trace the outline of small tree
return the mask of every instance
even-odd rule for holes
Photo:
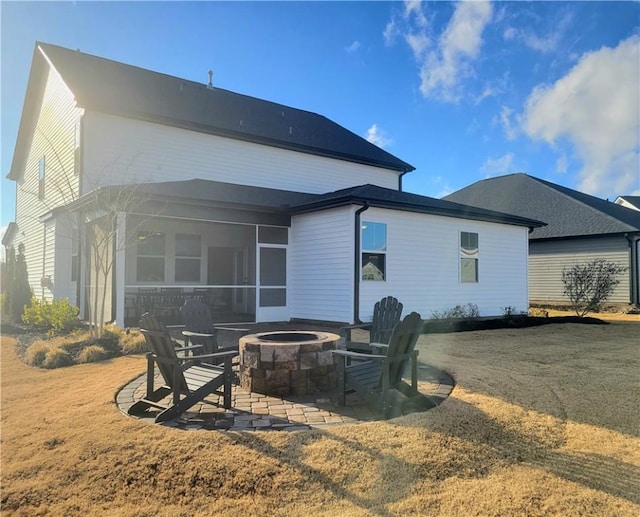
[[[569,268],[564,268],[562,274],[562,280],[564,284],[564,293],[569,299],[576,314],[582,317],[591,311],[598,310],[603,302],[607,300],[615,288],[620,282],[619,275],[625,272],[627,268],[601,258],[582,264],[576,264]]]
[[[31,305],[32,293],[28,282],[28,278],[26,262],[24,254],[24,244],[20,243],[18,246],[18,254],[16,255],[14,248],[8,248],[7,253],[6,278],[5,289],[6,287],[6,303],[7,311],[14,320],[19,321],[24,309]]]

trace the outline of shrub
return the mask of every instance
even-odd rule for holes
[[[51,346],[48,342],[42,341],[36,341],[27,348],[25,354],[24,359],[26,363],[32,366],[37,367],[42,367],[46,357],[47,352],[50,350]]]
[[[50,369],[73,365],[74,363],[73,357],[69,353],[58,347],[51,347],[47,352],[42,367]]]
[[[108,358],[108,354],[106,350],[102,347],[97,345],[90,345],[83,348],[79,354],[77,360],[78,363],[88,363],[100,361]]]
[[[144,337],[138,330],[129,329],[120,336],[120,346],[123,354],[127,355],[132,354],[146,353],[148,350]]]
[[[457,305],[453,308],[442,311],[438,311],[432,312],[432,319],[449,319],[470,318],[474,318],[479,317],[479,310],[477,304],[469,303],[463,306],[461,305]]]
[[[79,310],[77,307],[71,305],[66,298],[55,300],[52,302],[45,301],[41,302],[34,298],[30,307],[25,307],[22,317],[23,322],[29,325],[48,328],[51,334],[65,330],[70,330],[79,323],[77,318]]]
[[[574,310],[578,316],[584,316],[591,311],[598,311],[601,304],[609,298],[615,288],[620,282],[618,276],[627,270],[627,268],[601,258],[582,264],[576,264],[569,268],[563,268],[562,279],[564,286],[564,293],[569,299]]]

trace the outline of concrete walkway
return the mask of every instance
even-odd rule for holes
[[[249,392],[234,384],[232,392],[232,408],[227,410],[218,405],[220,396],[212,395],[195,405],[178,419],[162,424],[166,426],[180,428],[185,430],[199,429],[245,431],[266,430],[304,430],[379,420],[383,417],[365,405],[355,393],[347,395],[346,406],[338,406],[330,394],[302,398],[294,397],[280,398]],[[421,394],[430,398],[434,403],[439,404],[450,394],[454,385],[453,379],[445,372],[426,365],[418,366],[419,374],[418,389]],[[146,373],[130,382],[116,394],[116,402],[120,410],[127,416],[127,411],[132,404],[144,396],[146,387]],[[133,417],[152,423],[157,413],[151,411],[143,417]],[[156,386],[162,385],[162,379],[156,371]]]

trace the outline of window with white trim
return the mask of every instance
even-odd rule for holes
[[[479,242],[478,233],[461,231],[460,234],[460,281],[464,283],[477,283],[479,278],[478,266],[479,250]]]
[[[386,262],[387,240],[387,225],[383,223],[367,221],[363,221],[361,228],[362,234],[362,239],[361,243],[362,251],[362,266],[361,276],[362,280],[383,281],[386,279]]]
[[[190,282],[199,283],[201,276],[201,258],[202,254],[201,241],[201,236],[197,234],[175,234],[175,282]]]
[[[165,234],[161,232],[145,231],[140,231],[137,236],[137,253],[136,280],[139,282],[164,282],[165,276]]]

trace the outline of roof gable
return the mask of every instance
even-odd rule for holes
[[[208,88],[206,85],[48,44],[37,43],[72,91],[81,107],[227,137],[395,170],[400,173],[411,171],[414,167],[321,115],[218,88]]]
[[[546,222],[547,226],[533,230],[532,239],[584,236],[635,232],[640,230],[640,213],[623,207],[614,203],[537,178],[522,173],[518,173],[479,181],[447,196],[444,199],[470,205],[537,219]]]

